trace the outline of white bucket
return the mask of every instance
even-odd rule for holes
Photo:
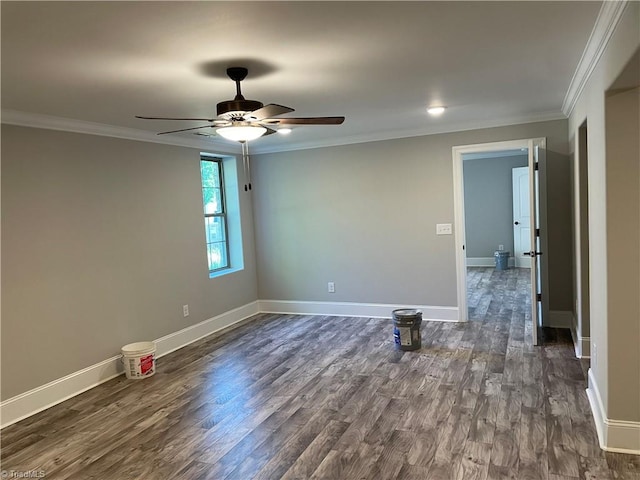
[[[152,376],[155,372],[155,356],[156,346],[154,342],[138,342],[123,346],[121,350],[126,376],[129,379],[142,379]]]

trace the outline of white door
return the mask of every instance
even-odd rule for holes
[[[529,256],[531,249],[531,226],[529,170],[528,167],[512,168],[513,209],[514,258],[516,267],[523,268],[530,268],[531,264],[531,257]]]

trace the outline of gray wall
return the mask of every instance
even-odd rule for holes
[[[618,421],[639,421],[640,377],[637,372],[640,361],[639,336],[638,290],[627,296],[620,295],[616,289],[636,284],[640,269],[637,258],[631,255],[640,251],[640,242],[634,234],[630,235],[624,250],[614,250],[619,244],[616,236],[628,236],[630,232],[638,232],[637,209],[632,223],[625,224],[625,218],[630,218],[635,214],[630,205],[638,205],[638,150],[633,141],[638,141],[637,126],[634,133],[623,135],[612,122],[616,118],[607,118],[606,109],[618,107],[615,99],[605,102],[606,94],[626,66],[638,67],[638,50],[640,46],[640,2],[629,2],[607,46],[578,99],[569,118],[570,145],[574,152],[578,150],[580,126],[588,119],[588,202],[590,334],[592,351],[590,388],[595,388],[600,396],[604,408],[603,417]],[[625,193],[625,199],[616,198],[616,193]],[[634,123],[639,118],[636,110]],[[579,206],[579,197],[574,203]]]
[[[346,146],[254,156],[254,195],[241,195],[245,249],[245,271],[209,280],[206,266],[198,163],[200,150],[103,137],[2,125],[2,399],[9,398],[115,355],[123,344],[142,339],[154,339],[259,299],[313,300],[453,306],[457,304],[453,236],[435,236],[435,223],[453,223],[452,146],[546,136],[550,150],[563,153],[567,148],[566,121],[555,121]],[[326,294],[326,281],[336,281],[336,294]],[[191,316],[183,319],[181,305],[189,303]],[[38,355],[23,355],[27,348]]]
[[[156,339],[257,299],[251,204],[247,195],[241,195],[246,270],[215,279],[208,279],[199,170],[199,150],[111,138],[2,125],[2,399],[6,399],[118,354],[121,346],[134,341]],[[182,317],[182,304],[190,304],[190,317]]]
[[[466,160],[463,162],[465,219],[465,232],[467,257],[472,258],[492,257],[500,244],[504,245],[505,250],[514,255],[513,209],[512,168],[528,166],[528,156],[524,154],[515,156]]]
[[[258,266],[258,294],[261,299],[312,301],[336,301],[457,306],[454,236],[435,236],[436,223],[454,223],[452,146],[538,137],[547,137],[548,150],[567,156],[567,121],[555,121],[325,148],[254,156],[254,209]],[[549,274],[571,285],[571,270],[551,264]],[[551,291],[550,308],[572,302]],[[327,293],[327,281],[336,281],[336,294]],[[550,245],[550,250],[561,247]],[[570,243],[570,237],[562,240]]]
[[[609,368],[617,377],[632,378],[629,382],[612,383],[611,397],[609,407],[614,417],[640,421],[640,303],[638,296],[640,289],[640,137],[640,86],[632,90],[610,95],[606,98],[607,175],[606,179],[607,249],[608,307],[607,312],[609,332]]]
[[[548,252],[543,252],[547,257],[549,274],[548,281],[551,301],[550,306],[551,310],[567,312],[573,312],[573,248],[571,178],[571,165],[570,156],[549,150],[547,154],[547,228]]]

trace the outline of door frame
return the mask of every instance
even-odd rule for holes
[[[530,138],[514,140],[491,142],[477,144],[452,146],[454,193],[454,233],[456,268],[458,308],[458,322],[468,322],[467,289],[466,245],[465,224],[464,193],[463,158],[463,154],[489,152],[518,149],[527,149],[529,165],[533,160],[533,145],[540,144],[546,149],[546,138]],[[544,252],[541,271],[542,285],[542,302],[543,320],[548,310],[548,283],[546,243],[547,232],[546,225],[541,225],[541,244]],[[540,199],[540,210],[546,210],[546,199],[544,193]],[[546,211],[542,211],[540,217],[546,220]],[[546,183],[543,172],[539,172],[542,178],[542,182]],[[530,220],[535,223],[535,217]],[[531,299],[533,305],[536,299]]]

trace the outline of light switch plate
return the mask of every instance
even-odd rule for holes
[[[436,234],[439,235],[451,235],[452,233],[452,224],[437,224],[436,227]]]

